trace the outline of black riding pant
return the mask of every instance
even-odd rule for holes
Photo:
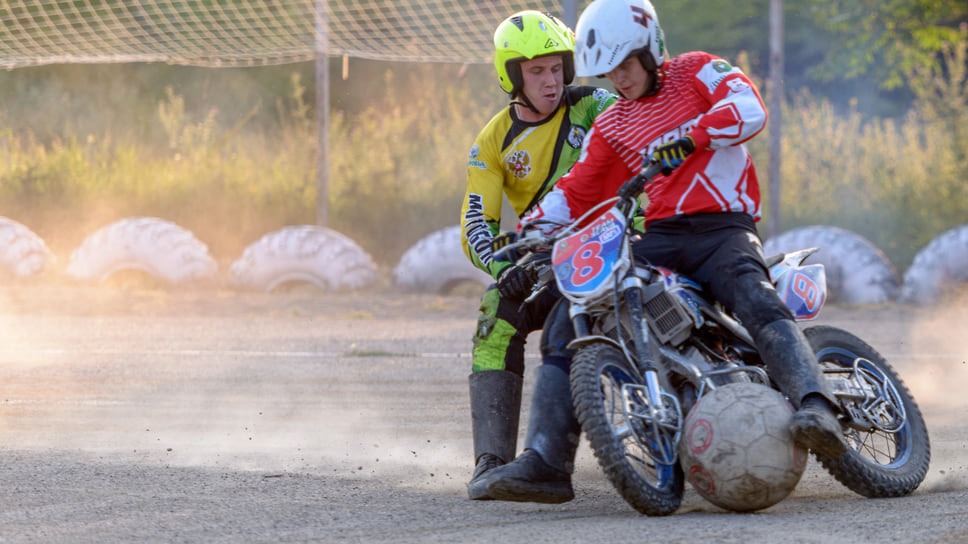
[[[793,319],[792,313],[780,299],[770,281],[761,243],[752,217],[744,213],[711,213],[682,216],[676,216],[651,223],[639,240],[633,243],[633,254],[637,262],[663,267],[684,275],[694,281],[740,320],[755,339],[764,326],[781,319]],[[545,327],[541,350],[544,355],[572,356],[566,346],[575,337],[568,314],[568,301],[562,301],[552,312]]]

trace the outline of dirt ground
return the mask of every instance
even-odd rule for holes
[[[580,447],[575,478],[576,500],[559,505],[467,501],[465,488],[472,457],[467,394],[468,352],[478,298],[474,291],[448,297],[381,292],[333,295],[307,289],[274,294],[20,283],[6,284],[0,292],[0,543],[45,542],[97,543],[112,542],[551,542],[968,542],[968,337],[968,298],[929,309],[894,305],[866,308],[827,307],[819,322],[846,328],[873,344],[891,361],[918,400],[928,422],[933,458],[927,479],[911,497],[873,501],[854,494],[826,474],[813,459],[795,493],[776,506],[755,514],[732,514],[707,503],[689,488],[682,506],[674,515],[650,519],[629,508],[604,478],[586,443]],[[538,363],[535,334],[529,345],[526,393]]]

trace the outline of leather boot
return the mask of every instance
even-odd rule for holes
[[[574,467],[574,461],[580,437],[580,426],[574,415],[568,374],[559,367],[547,363],[538,368],[524,453],[511,463],[492,470],[487,480],[487,492],[493,499],[521,502],[532,502],[556,504],[566,502],[574,498],[571,477]]]
[[[486,479],[491,470],[508,462],[514,458],[516,451],[523,379],[516,374],[503,370],[487,370],[472,373],[469,377],[469,382],[475,467],[472,477],[467,485],[469,498],[473,500],[487,500],[491,499],[486,490]]]
[[[837,404],[836,399],[831,393],[809,342],[793,320],[778,320],[762,328],[755,339],[758,350],[772,380],[797,408],[791,430],[797,443],[824,456],[832,458],[838,457],[846,452],[847,446],[841,426],[834,408]]]

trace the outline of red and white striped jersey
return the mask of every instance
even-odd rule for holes
[[[614,196],[623,182],[635,175],[657,146],[690,135],[697,148],[670,176],[659,175],[647,189],[646,223],[676,215],[715,212],[746,212],[758,220],[761,214],[759,185],[751,158],[743,143],[761,131],[767,119],[766,109],[753,83],[737,68],[720,58],[701,52],[692,52],[675,57],[664,64],[662,86],[657,94],[633,100],[621,99],[597,117],[585,141],[586,145],[579,160],[567,175],[560,179],[555,190],[544,198],[540,208],[524,219],[524,224],[540,216],[569,224],[596,204]]]

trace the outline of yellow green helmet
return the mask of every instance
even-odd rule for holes
[[[537,57],[556,54],[563,58],[564,81],[566,85],[571,83],[574,77],[574,36],[571,30],[562,22],[550,14],[529,10],[516,13],[504,20],[497,28],[494,35],[495,56],[494,62],[501,88],[513,97],[519,93],[523,85],[520,63]]]

